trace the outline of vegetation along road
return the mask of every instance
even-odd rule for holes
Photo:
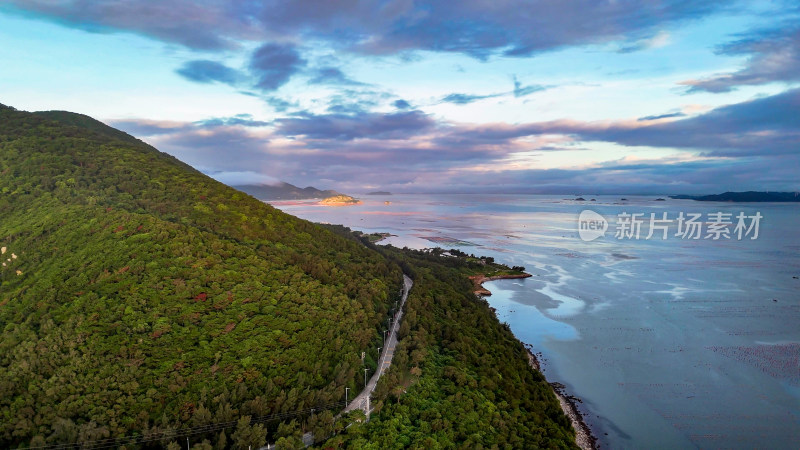
[[[404,274],[403,295],[399,306],[393,317],[391,326],[388,332],[380,358],[378,362],[378,368],[362,391],[355,399],[347,405],[344,411],[346,413],[356,409],[362,409],[368,416],[370,408],[369,403],[369,398],[382,374],[388,369],[391,364],[392,359],[397,342],[397,334],[402,316],[403,312],[403,308],[413,283],[412,279]]]

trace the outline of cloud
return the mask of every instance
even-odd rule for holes
[[[619,53],[630,53],[644,50],[660,48],[667,46],[670,42],[670,34],[665,31],[660,31],[652,36],[648,37],[632,42],[624,44],[618,50]]]
[[[672,113],[668,113],[657,115],[653,115],[641,117],[636,120],[641,122],[658,120],[672,118],[678,118],[687,116],[682,112],[676,112]]]
[[[411,108],[411,104],[407,101],[403,99],[399,99],[393,102],[393,106],[398,109],[407,109]]]
[[[533,93],[548,89],[548,86],[536,85],[523,85],[518,80],[516,76],[513,76],[513,82],[514,86],[511,91],[479,95],[473,94],[455,93],[449,94],[442,98],[440,102],[450,103],[462,105],[473,103],[484,99],[495,98],[513,95],[516,98],[524,97]]]
[[[260,46],[253,54],[250,63],[250,70],[257,79],[256,83],[256,87],[264,91],[274,91],[287,82],[297,72],[307,63],[301,58],[297,49],[292,45],[271,44],[271,43]]]
[[[428,192],[523,193],[566,194],[584,193],[599,194],[642,194],[659,195],[672,194],[715,193],[727,191],[754,190],[792,191],[798,189],[797,183],[791,179],[790,171],[785,168],[787,164],[794,165],[800,163],[800,158],[795,154],[773,159],[764,158],[741,160],[712,159],[686,160],[671,158],[640,160],[623,159],[578,169],[539,169],[491,170],[475,172],[454,171],[438,175],[439,182],[419,190]],[[416,182],[432,181],[423,175]],[[775,173],[774,177],[764,177],[764,173]]]
[[[264,98],[264,101],[274,109],[275,111],[280,113],[285,112],[290,108],[293,108],[298,106],[297,102],[292,102],[279,97],[271,96]]]
[[[348,115],[342,114],[308,115],[304,117],[277,119],[277,133],[286,136],[304,136],[311,139],[349,140],[369,138],[374,139],[389,139],[402,138],[421,132],[434,126],[434,120],[419,110],[393,113],[388,114],[363,112],[358,114]]]
[[[440,100],[441,102],[457,104],[462,105],[472,103],[481,100],[485,99],[498,97],[504,95],[500,93],[483,95],[474,95],[459,93],[453,93],[444,97]]]
[[[333,67],[324,67],[315,70],[312,74],[312,78],[308,82],[312,84],[324,84],[335,85],[356,86],[365,85],[365,83],[358,82],[347,77],[340,69]]]
[[[183,77],[191,81],[202,83],[207,83],[218,82],[226,84],[234,85],[241,79],[242,74],[235,70],[215,61],[205,60],[195,60],[186,62],[175,72]]]
[[[717,108],[695,117],[639,127],[626,125],[590,127],[584,130],[573,130],[585,138],[604,140],[625,145],[643,145],[661,147],[696,149],[706,154],[726,156],[761,155],[796,153],[800,145],[800,114],[796,114],[800,108],[800,88],[774,95]]]
[[[742,68],[734,72],[719,74],[708,78],[682,81],[678,83],[689,87],[688,92],[704,92],[720,93],[732,91],[737,87],[747,85],[761,85],[773,82],[800,82],[800,26],[798,22],[800,18],[796,18],[792,23],[783,24],[779,27],[754,32],[719,48],[717,53],[732,56],[749,55],[748,60]]]
[[[223,183],[231,186],[254,185],[277,185],[282,183],[282,181],[274,177],[253,171],[212,171],[210,172],[206,172],[206,174]]]
[[[185,130],[192,125],[183,122],[165,121],[161,121],[141,119],[123,119],[121,120],[112,120],[108,121],[108,125],[117,128],[137,137],[154,136],[171,134]]]
[[[194,124],[203,127],[237,126],[252,127],[262,127],[270,125],[272,123],[267,121],[254,120],[250,114],[239,114],[233,117],[213,118],[207,119],[200,121],[194,122]]]
[[[771,96],[716,108],[698,116],[667,122],[633,121],[585,122],[562,120],[513,125],[505,124],[492,124],[464,127],[445,137],[467,145],[479,143],[501,143],[524,137],[551,134],[569,135],[581,141],[598,141],[611,142],[627,146],[645,146],[696,150],[707,154],[731,156],[796,153],[800,145],[800,116],[797,112],[800,105],[800,88]]]
[[[260,25],[249,20],[244,10],[233,10],[227,2],[221,1],[170,0],[166,1],[130,0],[106,1],[76,0],[13,0],[9,2],[20,10],[29,12],[57,22],[92,32],[129,31],[160,40],[183,45],[190,48],[205,50],[221,50],[239,47],[235,40],[246,39],[258,39],[264,36]]]
[[[517,98],[529,95],[529,94],[547,89],[547,87],[540,85],[533,85],[523,86],[518,80],[516,76],[513,76],[514,88],[512,92],[515,98]]]
[[[205,128],[198,126],[190,126],[177,132],[166,135],[157,135],[143,138],[150,144],[177,157],[181,160],[206,173],[214,171],[227,172],[260,171],[269,166],[270,162],[270,157],[267,150],[271,142],[269,131],[255,131],[246,127],[219,127]]]
[[[367,112],[372,109],[381,105],[394,96],[384,91],[367,88],[346,88],[344,89],[339,89],[337,93],[332,95],[327,98],[327,112],[334,114],[362,114]]]
[[[436,192],[479,192],[704,193],[735,189],[770,190],[798,190],[797,169],[800,165],[800,117],[796,114],[800,100],[800,89],[709,110],[691,117],[671,113],[649,118],[598,122],[562,120],[516,124],[469,124],[444,122],[416,110],[388,113],[316,114],[306,113],[265,123],[245,115],[183,123],[128,120],[112,123],[208,173],[231,173],[224,179],[243,179],[245,171],[304,184],[319,184],[320,180],[342,191],[354,191],[373,184],[397,191]],[[598,141],[614,145],[672,149],[671,156],[646,159],[629,157],[575,168],[539,169],[535,161],[549,153],[563,151],[596,152]]]
[[[465,0],[457,2],[414,2],[406,0],[376,1],[345,1],[310,0],[299,2],[276,0],[249,2],[170,0],[155,2],[147,0],[121,0],[113,2],[98,2],[83,0],[11,0],[17,8],[65,24],[93,31],[129,31],[196,49],[215,50],[236,47],[239,42],[304,42],[310,40],[325,42],[333,47],[368,54],[393,54],[416,50],[465,53],[481,59],[499,53],[509,56],[524,56],[568,46],[620,41],[636,42],[654,36],[662,27],[706,16],[729,6],[723,1],[692,2],[683,0],[665,0],[654,2],[647,0],[615,1],[573,0],[531,3],[525,0],[511,0],[489,4],[482,0]]]

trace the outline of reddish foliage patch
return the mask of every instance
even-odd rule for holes
[[[193,298],[197,301],[206,301],[207,299],[207,294],[205,293],[201,293],[196,296]]]
[[[190,417],[194,412],[195,408],[195,404],[191,402],[187,402],[182,405],[181,410],[182,415],[186,417]]]
[[[120,232],[124,230],[124,226],[121,225],[117,227],[113,232],[115,233]]]
[[[225,326],[224,333],[228,333],[234,329],[236,325],[236,324],[232,322]]]
[[[159,329],[150,334],[151,338],[156,339],[160,337],[168,331],[167,329]]]
[[[129,269],[130,271],[130,266],[126,266],[121,268],[116,272],[119,274],[121,274],[127,272]]]

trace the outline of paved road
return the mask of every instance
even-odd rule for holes
[[[369,381],[363,391],[347,405],[343,412],[349,412],[355,409],[362,409],[368,416],[370,408],[368,399],[374,390],[381,375],[389,368],[397,342],[397,334],[403,313],[403,308],[413,283],[411,279],[404,274],[404,282],[402,299],[398,310],[395,314],[390,334],[387,336],[387,340],[379,360],[378,369]],[[306,432],[303,436],[303,442],[307,447],[314,444],[314,438],[312,432]],[[275,450],[276,446],[273,444],[269,444],[257,450]]]
[[[378,370],[373,374],[364,390],[346,406],[344,413],[357,409],[363,410],[365,414],[369,414],[369,397],[374,390],[380,377],[390,367],[397,341],[397,334],[403,314],[403,308],[413,283],[411,279],[404,274],[404,282],[402,299],[398,310],[395,314],[390,332],[387,337],[381,356],[378,363]]]

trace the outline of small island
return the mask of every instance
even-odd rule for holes
[[[380,196],[381,195],[385,196],[392,195],[391,192],[385,191],[373,191],[375,192],[370,192],[366,195],[376,196]]]
[[[347,195],[336,195],[324,199],[319,202],[321,205],[332,206],[348,206],[362,204],[360,200]]]
[[[670,198],[677,199],[688,199],[698,201],[736,202],[800,202],[800,193],[796,192],[769,192],[748,191],[746,192],[726,192],[722,194],[708,195],[671,195]]]

